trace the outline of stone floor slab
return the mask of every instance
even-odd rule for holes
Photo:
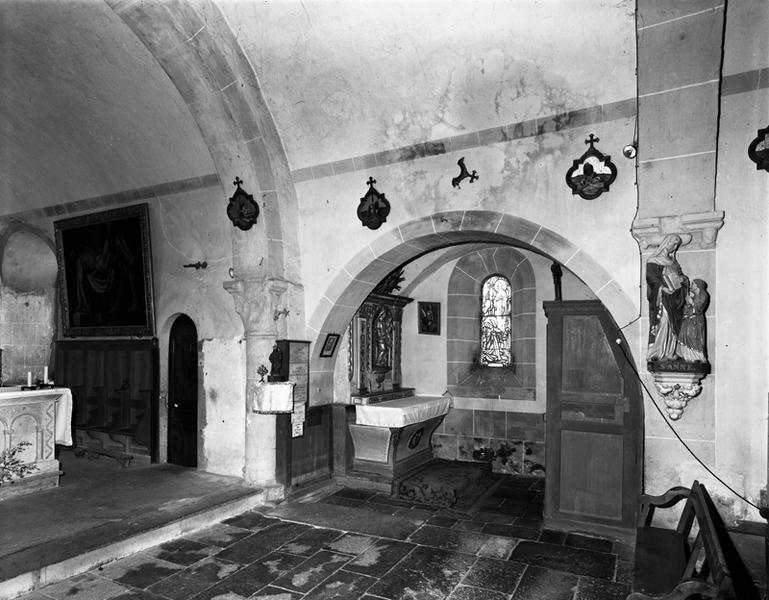
[[[614,555],[584,549],[580,549],[539,542],[521,541],[511,555],[511,560],[525,563],[530,565],[563,571],[577,575],[585,575],[597,578],[612,579],[614,575],[616,559]]]
[[[625,600],[630,591],[630,585],[598,579],[583,577],[579,579],[577,595],[575,600]]]
[[[325,544],[324,548],[335,552],[357,556],[376,543],[378,538],[356,534],[346,533],[337,539],[329,543]]]
[[[442,598],[448,595],[469,570],[475,560],[473,556],[445,550],[419,546],[409,554],[408,559],[401,562],[384,576],[369,590],[370,594],[393,600],[404,600],[414,598]]]
[[[297,566],[274,581],[273,585],[296,592],[307,593],[349,561],[350,557],[325,550],[321,550]]]
[[[185,539],[196,541],[209,546],[216,546],[224,548],[252,534],[250,530],[221,523],[217,525],[185,536]]]
[[[249,598],[249,600],[297,600],[302,597],[302,594],[285,590],[271,586],[267,586]],[[228,598],[218,598],[215,600],[231,600]]]
[[[578,581],[577,577],[570,574],[537,567],[528,566],[511,600],[573,600]]]
[[[195,598],[197,600],[207,600],[221,596],[227,597],[228,594],[234,598],[248,598],[257,591],[272,583],[277,578],[299,565],[304,561],[303,557],[277,552],[273,552],[257,560],[211,587]]]
[[[150,586],[147,591],[170,600],[186,600],[211,587],[241,569],[242,565],[215,558],[208,558],[189,568],[180,571]]]
[[[93,572],[104,578],[109,579],[118,584],[144,589],[176,573],[182,569],[181,565],[163,560],[146,553],[138,553],[111,563]]]
[[[267,515],[288,520],[295,520],[315,526],[336,529],[377,536],[404,540],[421,525],[422,520],[405,516],[380,515],[361,508],[350,507],[341,512],[337,506],[320,503],[287,503],[270,510]]]
[[[308,593],[303,600],[347,600],[356,599],[360,597],[373,585],[377,582],[376,578],[348,571],[341,570],[334,573]]]
[[[513,594],[526,568],[524,564],[511,561],[483,558],[479,558],[472,566],[462,581],[463,585],[485,588],[506,594]]]
[[[489,536],[482,533],[468,531],[466,532],[429,525],[424,525],[409,537],[409,541],[417,544],[450,550],[454,550],[469,554],[476,554],[489,540]]]
[[[410,543],[384,539],[379,539],[352,561],[345,566],[345,570],[351,571],[377,577],[382,576],[408,555],[416,546]]]
[[[126,587],[92,573],[85,573],[42,589],[40,592],[46,597],[58,600],[107,600],[129,591]]]
[[[183,538],[179,538],[156,547],[147,551],[147,554],[166,561],[185,566],[189,566],[214,554],[220,552],[221,548],[217,546],[210,546],[200,542]]]
[[[341,531],[332,529],[320,528],[311,528],[289,542],[280,547],[281,551],[302,556],[309,557],[325,547],[329,543],[334,541],[344,535]]]
[[[607,539],[594,537],[575,533],[570,533],[565,537],[564,545],[567,546],[578,548],[588,549],[607,553],[611,553],[614,545],[613,541]]]
[[[223,559],[244,564],[248,564],[259,558],[272,552],[282,545],[292,540],[308,529],[308,525],[294,523],[280,522],[260,532],[256,533],[233,544],[221,551],[217,556]]]
[[[540,530],[527,527],[523,527],[516,525],[512,525],[496,523],[486,523],[482,530],[483,533],[500,536],[504,536],[514,538],[532,540],[537,540],[540,536]]]
[[[458,585],[450,595],[447,600],[507,600],[508,595],[488,589],[481,588],[462,585]]]

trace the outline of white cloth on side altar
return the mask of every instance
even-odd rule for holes
[[[0,400],[7,399],[22,399],[34,397],[54,399],[54,442],[57,444],[71,446],[73,443],[71,431],[72,409],[72,396],[70,388],[53,388],[33,390],[22,390],[18,387],[0,388]]]
[[[56,401],[55,408],[55,443],[61,445],[72,446],[73,442],[71,432],[72,410],[73,404],[71,390],[68,388],[56,388],[57,391],[62,393]]]
[[[426,421],[432,418],[447,414],[451,406],[451,398],[446,396],[412,396],[373,404],[356,406],[356,424],[361,425],[366,425],[382,427],[404,427],[411,424]]]

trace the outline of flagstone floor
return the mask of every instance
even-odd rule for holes
[[[410,503],[369,491],[343,488],[330,494],[254,510],[225,521],[207,529],[136,554],[21,597],[25,600],[238,600],[242,599],[329,600],[427,599],[436,600],[625,600],[632,574],[632,550],[620,542],[545,529],[542,524],[543,480],[527,477],[507,477],[475,512],[465,513]]]

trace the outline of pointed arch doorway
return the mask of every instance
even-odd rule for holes
[[[187,315],[181,315],[174,321],[169,335],[168,418],[167,462],[190,467],[197,467],[198,463],[198,371],[197,332],[194,322]]]

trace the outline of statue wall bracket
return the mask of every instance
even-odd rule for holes
[[[665,402],[667,414],[672,421],[680,419],[689,401],[699,395],[702,389],[701,383],[705,376],[710,373],[710,364],[706,362],[692,362],[680,360],[647,361],[647,368],[653,378],[656,389]]]

